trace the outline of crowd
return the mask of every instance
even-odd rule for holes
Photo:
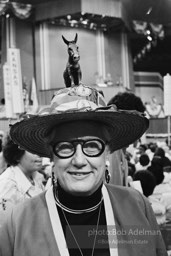
[[[156,217],[158,224],[162,224],[171,221],[171,151],[168,145],[168,139],[162,142],[158,141],[146,143],[142,143],[141,140],[137,140],[126,148],[123,148],[111,154],[110,165],[111,180],[113,184],[130,186],[137,189],[143,193],[148,199],[152,207]],[[128,110],[135,110],[141,112],[145,114],[146,109],[142,101],[139,97],[134,94],[130,92],[123,92],[115,95],[108,103],[109,105],[112,103],[116,105],[119,109]],[[116,170],[115,172],[112,170]]]
[[[166,143],[152,142],[146,144],[141,142],[140,138],[148,127],[148,120],[144,117],[145,109],[140,98],[129,92],[117,94],[105,105],[102,94],[92,88],[80,85],[77,87],[69,88],[59,91],[53,98],[49,109],[42,110],[37,116],[23,120],[13,125],[9,133],[3,135],[0,163],[1,168],[0,173],[0,255],[4,256],[41,255],[68,255],[72,256],[83,255],[132,255],[155,255],[167,255],[157,222],[161,224],[171,220],[171,152]],[[131,236],[125,236],[126,243],[122,246],[118,244],[114,246],[110,246],[109,227],[115,226],[117,230],[126,230],[143,226],[144,229],[156,231],[155,235],[146,238],[147,245],[128,246]],[[84,237],[83,233],[87,230],[86,226],[94,228],[96,232],[91,237]],[[109,243],[99,245],[98,241],[103,237],[98,237],[98,233],[101,229],[106,230],[103,240]],[[115,235],[112,239],[124,241],[120,237]],[[82,236],[80,232],[80,226],[82,230]]]
[[[154,143],[151,142],[147,144],[139,144],[139,146],[135,148],[135,150],[133,154],[130,153],[128,147],[127,157],[129,169],[128,174],[128,178],[130,186],[134,186],[134,181],[140,180],[143,193],[149,200],[151,204],[157,219],[157,222],[160,224],[166,223],[167,221],[171,221],[171,152],[165,141],[161,143],[159,141]]]

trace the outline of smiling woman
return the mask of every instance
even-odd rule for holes
[[[84,196],[93,194],[102,183],[104,179],[105,165],[105,160],[109,152],[109,148],[106,143],[107,139],[104,132],[104,125],[99,126],[98,122],[90,121],[89,122],[83,121],[76,121],[74,122],[69,122],[62,124],[56,128],[53,129],[52,134],[51,141],[56,142],[53,146],[53,153],[54,169],[53,167],[54,174],[58,181],[60,186],[66,191],[72,194],[79,196],[81,195]]]
[[[0,230],[0,251],[2,256],[21,256],[25,255],[58,256],[82,256],[86,255],[97,256],[132,255],[163,256],[167,255],[160,232],[156,232],[154,236],[144,235],[145,243],[134,243],[139,237],[129,236],[128,231],[136,229],[153,230],[159,230],[149,202],[137,192],[130,189],[108,184],[109,176],[106,163],[111,152],[126,146],[142,136],[148,127],[148,120],[139,112],[119,110],[113,105],[106,106],[103,96],[97,90],[82,84],[60,90],[54,96],[49,107],[43,110],[37,115],[17,123],[11,127],[10,133],[12,140],[23,148],[39,155],[52,158],[54,163],[53,170],[52,187],[40,195],[21,205],[13,211],[12,215],[7,218],[6,222]],[[123,231],[124,237],[115,235]]]

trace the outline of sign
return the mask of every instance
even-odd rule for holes
[[[13,116],[13,109],[12,102],[11,81],[11,77],[9,65],[6,63],[5,65],[4,63],[3,70],[4,88],[5,104],[5,117],[10,118],[14,117]]]
[[[20,53],[19,49],[13,48],[9,48],[8,51],[8,61],[10,69],[11,77],[11,82],[12,102],[13,112],[17,114],[23,113],[24,111],[23,95],[22,84],[21,68]]]
[[[171,116],[171,77],[168,73],[165,77],[164,75],[164,107],[165,115],[167,116]]]

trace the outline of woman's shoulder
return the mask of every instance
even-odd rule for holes
[[[111,202],[113,206],[113,208],[117,208],[119,212],[123,212],[125,210],[123,209],[128,210],[133,213],[133,216],[138,215],[138,216],[142,215],[146,216],[146,218],[150,219],[154,219],[153,213],[149,200],[141,193],[135,189],[133,188],[128,187],[111,185],[106,185],[107,188]]]
[[[9,178],[14,176],[14,172],[12,167],[7,167],[4,172],[0,175],[0,180],[4,179],[5,178]]]
[[[137,194],[137,191],[134,189],[133,188],[120,185],[106,184],[105,186],[107,187],[108,191],[117,193],[121,193],[126,194],[124,193],[128,194],[127,193],[132,195],[133,194]]]
[[[16,186],[16,182],[15,173],[11,167],[8,167],[0,176],[0,195],[11,188]]]
[[[140,193],[140,192],[133,188],[123,186],[115,185],[108,185],[110,184],[106,185],[108,191],[111,198],[113,198],[120,203],[124,203],[126,201],[130,203],[133,202],[138,203],[142,205],[146,204],[147,203],[148,205],[148,201],[147,198]]]

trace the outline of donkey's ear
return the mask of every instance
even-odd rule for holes
[[[65,38],[63,35],[62,36],[64,43],[68,45],[69,43],[70,42],[66,39]]]
[[[76,33],[74,41],[76,44],[78,37],[77,33]]]

